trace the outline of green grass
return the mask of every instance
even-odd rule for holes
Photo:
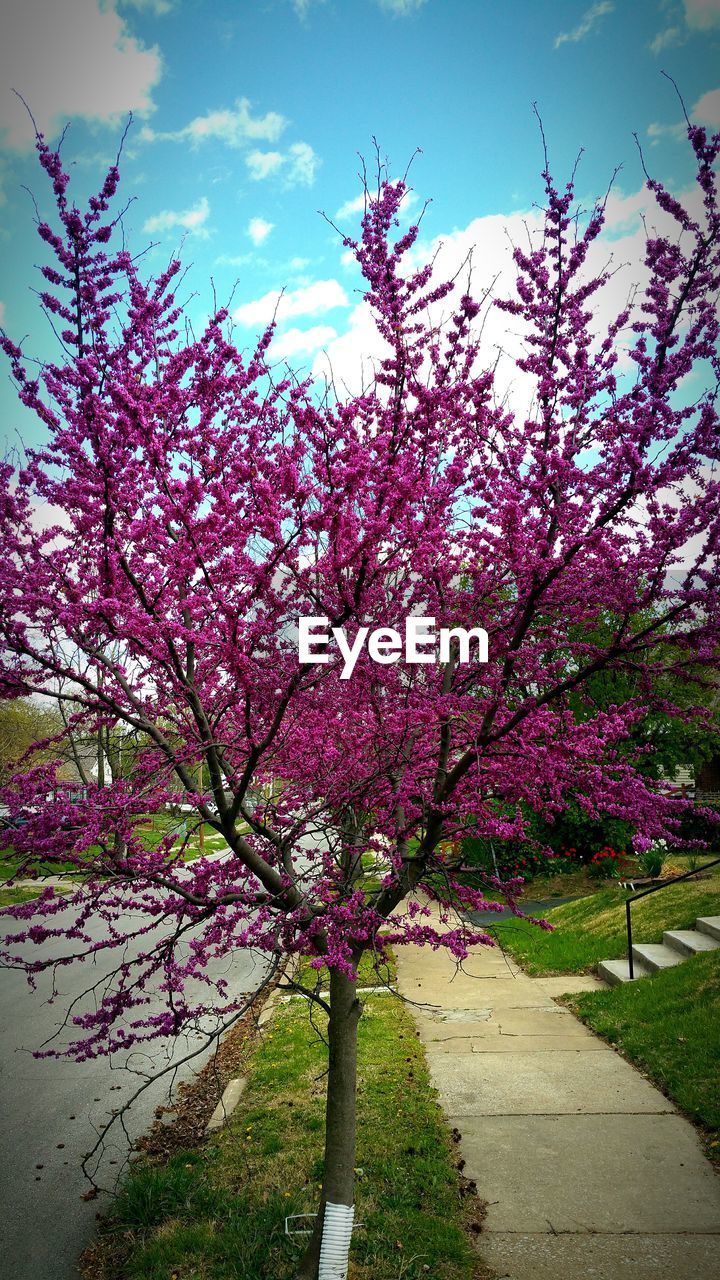
[[[39,890],[15,888],[0,888],[0,908],[20,903],[26,902],[37,897],[40,892],[40,887]]]
[[[527,879],[524,885],[523,892],[524,897],[533,901],[546,901],[553,898],[578,897],[593,894],[606,883],[590,877],[585,867],[578,867],[572,871],[551,875],[538,875]],[[459,881],[482,890],[489,901],[501,900],[503,895],[492,886],[487,884],[482,872],[474,870],[460,872]]]
[[[640,980],[604,991],[583,993],[566,1000],[587,1025],[619,1049],[634,1063],[642,1069],[696,1122],[710,1132],[710,1152],[720,1159],[720,950],[697,956],[679,965]]]
[[[77,865],[69,862],[62,862],[32,861],[32,869],[42,876],[67,876],[71,879],[70,872],[77,876],[78,870]],[[0,850],[0,879],[8,880],[16,875],[20,866],[27,860],[27,855],[18,856],[10,846]]]
[[[182,819],[169,814],[157,814],[140,823],[139,833],[145,846],[150,849],[156,848],[162,838],[172,832],[178,832],[181,825]],[[85,878],[75,862],[31,860],[31,868],[40,876],[54,876],[80,880]],[[27,861],[27,855],[17,855],[11,846],[0,850],[0,879],[8,880],[16,875],[20,866]],[[206,855],[223,851],[228,847],[224,838],[205,822],[204,827],[204,843]],[[195,831],[190,823],[191,833],[183,853],[183,862],[192,861],[200,855],[199,829]],[[91,859],[99,853],[99,849],[92,845],[87,852],[87,859]]]
[[[370,951],[363,952],[358,969],[358,986],[363,988],[374,987],[384,987],[396,983],[397,975],[395,957],[390,949],[385,958],[377,957]],[[313,990],[319,981],[321,990],[327,990],[329,985],[329,972],[325,964],[319,969],[312,968],[308,959],[301,959],[294,980]]]
[[[290,1280],[304,1237],[285,1237],[284,1215],[315,1211],[322,1173],[325,1049],[309,1025],[305,1005],[295,1001],[279,1006],[251,1061],[249,1083],[240,1105],[222,1132],[199,1151],[180,1155],[164,1166],[146,1165],[135,1170],[115,1203],[110,1231],[121,1242],[131,1236],[133,1244],[120,1270],[105,1273],[129,1280],[165,1280],[175,1272],[186,1280]],[[475,1280],[485,1275],[464,1230],[468,1202],[461,1199],[452,1145],[430,1084],[423,1053],[409,1013],[392,997],[369,997],[360,1026],[356,1219],[361,1225],[353,1236],[351,1277],[357,1280]]]
[[[610,886],[613,882],[590,875],[587,865],[576,865],[570,870],[557,871],[553,874],[538,874],[527,878],[523,891],[524,896],[530,901],[547,901],[553,898],[580,897],[592,895]],[[707,850],[695,853],[692,859],[686,854],[671,852],[666,863],[666,871],[676,875],[691,870],[693,861],[700,865],[720,855],[720,850],[713,851]],[[622,874],[619,878],[641,877],[636,858],[628,856],[621,865]],[[480,888],[486,888],[481,870],[470,870],[460,873],[460,880]],[[502,896],[488,885],[486,895],[491,900],[497,900]]]
[[[187,833],[187,843],[183,853],[183,862],[191,861],[200,856],[200,824],[196,824],[193,815],[176,816],[168,813],[154,815],[141,825],[139,831],[142,841],[147,848],[154,849],[165,836],[175,833],[178,846],[182,833]],[[222,851],[228,848],[226,841],[209,823],[202,823],[205,855]],[[241,824],[240,829],[247,829]]]
[[[627,946],[624,902],[630,894],[614,885],[592,895],[547,911],[547,918],[555,927],[551,934],[523,921],[515,920],[500,923],[496,926],[499,939],[514,958],[532,975],[576,973],[592,969],[600,960],[618,958],[626,954]],[[707,878],[682,882],[676,886],[665,888],[638,901],[632,906],[633,940],[639,943],[661,942],[663,929],[692,927],[697,916],[720,913],[720,875],[715,867]]]

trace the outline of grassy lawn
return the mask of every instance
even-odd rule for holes
[[[0,880],[8,880],[16,875],[19,867],[26,859],[17,855],[10,846],[0,850]],[[66,876],[70,877],[70,873],[77,875],[77,866],[71,863],[38,861],[32,864],[40,876]]]
[[[633,983],[603,991],[579,994],[565,1000],[588,1026],[601,1035],[650,1076],[691,1118],[709,1133],[709,1153],[720,1161],[720,950],[697,956],[684,963]]]
[[[183,856],[183,861],[190,861],[200,856],[200,827],[191,816],[187,819],[169,814],[156,814],[141,826],[140,833],[144,844],[149,848],[155,848],[163,837],[176,832],[178,841],[181,834],[187,832],[189,837]],[[228,847],[224,838],[207,823],[203,823],[204,849],[205,855],[223,851]]]
[[[40,890],[13,888],[0,888],[0,908],[28,901],[38,896]]]
[[[157,814],[138,825],[141,838],[147,848],[154,849],[163,837],[174,832],[179,833],[184,829],[183,819],[167,814]],[[36,861],[31,865],[39,876],[60,876],[82,880],[83,876],[76,863]],[[0,880],[7,880],[16,875],[20,866],[26,859],[17,855],[10,846],[0,850]],[[224,838],[205,822],[203,826],[205,855],[220,852],[228,848]],[[195,829],[191,823],[189,839],[183,855],[183,861],[192,861],[200,855],[200,842],[199,829]],[[89,859],[99,851],[91,847],[88,852]]]
[[[578,867],[572,871],[554,875],[538,875],[527,879],[523,891],[523,896],[530,901],[546,901],[554,898],[577,897],[593,894],[607,883],[591,877],[585,867]],[[462,871],[459,876],[460,881],[483,890],[488,900],[501,900],[502,896],[499,891],[487,884],[482,875],[474,871]]]
[[[553,874],[537,874],[527,878],[523,892],[525,898],[530,901],[548,901],[554,898],[582,897],[594,894],[611,886],[613,882],[591,875],[586,865],[577,865],[571,870],[557,871]],[[687,854],[673,853],[667,858],[663,872],[664,877],[679,875],[692,869],[693,865],[702,864],[720,856],[720,850],[711,851],[707,850],[689,858]],[[486,888],[486,897],[497,900],[502,896],[486,883],[481,871],[472,869],[460,872],[460,879],[475,887]],[[618,879],[641,877],[636,858],[627,856],[620,866],[621,874]]]
[[[165,1164],[147,1163],[135,1170],[116,1202],[106,1230],[111,1250],[117,1250],[115,1267],[104,1271],[102,1280],[167,1280],[173,1274],[191,1280],[289,1280],[305,1237],[284,1235],[285,1216],[314,1211],[322,1172],[325,1052],[309,1023],[304,1002],[281,1003],[250,1061],[248,1086],[236,1112],[221,1133],[197,1150],[177,1155]],[[431,1089],[423,1052],[408,1012],[391,996],[368,997],[360,1027],[359,1136],[357,1158],[356,1230],[353,1239],[351,1277],[355,1280],[479,1280],[487,1275],[474,1253],[467,1228],[479,1230],[480,1203],[472,1196],[463,1199],[452,1142]]]
[[[370,951],[366,951],[361,958],[358,968],[358,988],[384,987],[395,984],[397,977],[395,958],[392,951],[388,950],[387,958],[383,959],[378,958]],[[296,981],[312,990],[319,984],[319,989],[327,991],[329,984],[329,972],[325,964],[319,969],[313,968],[308,959],[301,959],[294,976]]]
[[[575,973],[593,969],[599,960],[617,958],[625,954],[627,947],[624,903],[629,894],[614,884],[584,898],[549,910],[546,917],[555,927],[552,934],[519,920],[502,921],[496,926],[498,937],[509,952],[531,975]],[[633,905],[633,938],[638,943],[661,942],[663,929],[692,927],[697,916],[720,913],[720,868],[716,867],[702,879],[689,880],[650,895]],[[529,897],[536,895],[534,884],[527,892]]]

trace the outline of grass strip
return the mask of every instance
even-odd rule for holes
[[[501,921],[496,927],[498,937],[507,951],[532,975],[575,973],[593,969],[600,960],[618,958],[626,954],[627,942],[624,903],[629,894],[616,885],[587,897],[549,910],[546,919],[556,927],[549,933],[521,920]],[[663,930],[692,928],[698,916],[717,914],[720,910],[720,876],[716,869],[701,879],[685,881],[640,899],[632,907],[634,941],[638,943],[656,943],[661,941]]]
[[[40,885],[36,890],[27,888],[0,888],[0,908],[26,902],[39,896],[41,889]]]
[[[322,1173],[325,1048],[309,1021],[305,1002],[281,1003],[249,1062],[249,1083],[239,1106],[222,1132],[195,1151],[180,1152],[164,1164],[142,1163],[129,1177],[116,1201],[106,1231],[115,1234],[122,1260],[104,1275],[131,1280],[165,1280],[174,1274],[186,1280],[290,1280],[305,1237],[284,1234],[285,1215],[314,1212]],[[479,1231],[483,1207],[459,1173],[452,1141],[438,1106],[412,1019],[396,998],[381,995],[368,997],[360,1024],[356,1220],[350,1277],[354,1280],[482,1280],[487,1274],[474,1251],[470,1234]],[[324,1030],[321,1018],[313,1015],[319,1031]]]
[[[182,860],[186,862],[194,860],[200,856],[199,828],[195,823],[167,814],[157,814],[138,823],[138,835],[147,849],[155,849],[166,836],[174,834],[178,844],[183,838],[187,841]],[[84,877],[77,863],[60,860],[50,862],[17,854],[11,846],[0,849],[0,879],[9,879],[17,875],[21,866],[27,865],[30,870],[40,876]],[[205,855],[224,852],[229,848],[226,841],[209,823],[203,823]],[[92,845],[87,851],[88,861],[100,853],[99,847]],[[238,830],[244,831],[249,829],[242,823]]]
[[[589,992],[566,997],[565,1001],[591,1029],[607,1040],[647,1074],[688,1116],[707,1132],[709,1153],[720,1162],[720,950],[698,955],[677,966],[606,991]]]
[[[364,952],[357,970],[358,976],[358,988],[362,989],[395,986],[397,978],[395,958],[392,950],[388,948],[386,955],[382,958],[369,951]],[[308,959],[304,958],[299,961],[294,975],[295,981],[310,989],[327,992],[329,988],[329,971],[325,965],[318,968],[312,967]]]

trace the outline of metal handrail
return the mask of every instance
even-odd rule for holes
[[[720,857],[702,866],[644,890],[627,898],[625,903],[628,947],[628,954],[629,976],[632,981],[634,977],[634,967],[632,951],[632,937],[631,904],[641,898],[694,876],[711,867],[720,864]]]

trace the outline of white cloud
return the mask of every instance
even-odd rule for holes
[[[210,140],[220,141],[232,147],[239,147],[248,142],[256,141],[275,142],[289,123],[280,113],[270,111],[261,116],[253,116],[250,101],[245,97],[236,99],[235,109],[210,111],[194,118],[184,127],[176,131],[156,132],[148,128],[143,130],[141,136],[144,141],[188,141],[196,147]]]
[[[701,31],[707,31],[720,24],[720,0],[684,0],[684,15],[685,23],[683,27],[676,24],[680,15],[675,16],[668,27],[659,32],[650,45],[651,51],[656,54],[670,47],[684,44],[691,34]]]
[[[625,194],[619,185],[614,185],[609,194],[605,208],[605,220],[603,234],[609,238],[614,239],[637,232],[641,224],[642,217],[649,212],[654,202],[645,187],[634,193]]]
[[[494,296],[506,296],[512,293],[516,270],[512,261],[512,243],[527,243],[528,229],[534,230],[540,225],[540,215],[534,211],[509,216],[492,215],[472,220],[466,227],[429,240],[418,241],[406,260],[407,270],[416,269],[435,258],[433,281],[439,283],[457,276],[455,299],[467,288],[468,271],[462,268],[470,253],[475,267],[470,291],[478,298],[500,271]],[[363,301],[354,307],[348,318],[348,327],[316,357],[312,372],[316,378],[331,378],[339,389],[346,388],[350,394],[359,394],[373,379],[382,359],[388,355],[390,349],[378,332],[369,303]],[[491,307],[485,320],[483,332],[482,364],[494,365],[500,350],[507,354],[499,373],[499,384],[512,376],[516,385],[521,379],[515,372],[514,363],[521,350],[521,343],[506,315]],[[452,299],[431,305],[429,319],[432,324],[438,324],[452,312]],[[513,385],[513,407],[519,405],[519,390]],[[521,412],[527,408],[526,394]]]
[[[192,119],[188,124],[177,130],[161,132],[145,126],[140,133],[141,141],[149,143],[159,141],[188,142],[195,148],[211,140],[235,148],[256,144],[244,157],[250,178],[255,181],[261,181],[282,172],[286,186],[312,185],[320,160],[310,145],[303,141],[294,142],[284,151],[273,149],[263,150],[257,143],[276,144],[289,123],[279,112],[269,111],[262,115],[253,115],[249,99],[242,97],[236,100],[234,108],[207,112]]]
[[[318,4],[324,4],[326,0],[290,0],[293,8],[298,18],[304,21],[313,5]]]
[[[656,55],[668,48],[674,47],[682,43],[684,39],[684,34],[681,28],[675,25],[671,25],[658,33],[650,44],[649,49]]]
[[[257,256],[252,252],[240,254],[220,254],[214,259],[215,265],[237,267],[257,264]]]
[[[217,138],[235,147],[248,140],[276,141],[288,123],[281,114],[271,111],[262,116],[252,117],[249,101],[243,98],[237,100],[235,111],[229,110],[210,112],[204,116],[196,117],[187,127],[187,132],[193,141],[200,142],[212,138]]]
[[[351,394],[359,394],[372,380],[379,361],[390,351],[378,331],[369,304],[363,301],[354,307],[349,317],[347,330],[328,344],[326,349],[317,355],[312,368],[312,376],[318,379],[332,379],[339,390],[345,389]]]
[[[335,221],[343,221],[352,217],[357,213],[365,211],[366,199],[364,191],[357,196],[345,201],[336,212],[335,217]]]
[[[685,16],[688,24],[691,28],[706,30],[720,24],[720,0],[684,0]]]
[[[694,106],[692,116],[702,123],[712,126],[720,126],[720,89],[715,89],[704,94]]]
[[[255,246],[261,245],[267,238],[273,229],[274,225],[261,217],[253,217],[250,221],[247,228],[246,233],[250,238]]]
[[[164,16],[173,10],[178,2],[178,0],[118,0],[118,8],[131,7],[143,12],[148,11],[157,16]]]
[[[364,191],[345,201],[336,212],[334,221],[355,220],[357,213],[364,213],[369,199]],[[407,216],[418,203],[418,196],[413,190],[408,188],[403,195],[400,207],[402,215]]]
[[[308,282],[304,274],[307,268],[311,263],[311,259],[304,257],[294,256],[286,261],[275,259],[271,262],[266,258],[260,256],[255,252],[251,251],[243,254],[220,254],[214,260],[216,265],[223,266],[233,266],[260,265],[266,269],[272,269],[277,277],[282,278],[286,285],[291,278],[295,280],[296,284],[304,284]]]
[[[286,158],[278,151],[263,152],[254,150],[245,157],[245,161],[252,179],[258,181],[262,180],[281,170]]]
[[[261,181],[269,177],[283,173],[286,186],[312,185],[320,160],[310,145],[304,142],[298,142],[290,146],[286,152],[272,151],[263,152],[256,149],[246,155],[245,160],[251,178],[256,181]]]
[[[663,123],[653,122],[648,126],[647,133],[650,138],[653,146],[657,145],[661,142],[663,138],[668,138],[674,141],[679,141],[687,136],[687,125],[682,121],[667,124]]]
[[[131,110],[142,115],[154,109],[152,90],[161,77],[162,63],[158,48],[145,48],[141,41],[129,34],[123,19],[110,3],[99,7],[97,0],[67,0],[49,5],[46,0],[25,0],[7,7],[0,56],[0,128],[6,132],[5,145],[23,149],[34,142],[34,131],[25,109],[13,93],[14,88],[28,102],[40,130],[52,139],[70,117],[79,117],[113,124]]]
[[[289,147],[287,178],[288,185],[304,185],[309,186],[313,184],[316,171],[320,162],[319,158],[310,145],[304,142],[299,142]]]
[[[706,92],[696,103],[691,111],[691,118],[701,123],[715,128],[720,126],[720,88]],[[656,145],[666,137],[674,141],[681,141],[687,137],[687,123],[681,120],[670,124],[652,123],[648,126],[647,132],[652,141],[652,145]]]
[[[37,533],[46,533],[51,529],[56,527],[63,528],[72,528],[72,519],[65,509],[48,502],[33,499],[31,503],[30,523],[33,530]],[[60,533],[51,545],[57,547],[65,542],[64,536]]]
[[[4,324],[5,314],[5,306],[4,302],[0,300],[0,325]]]
[[[585,11],[576,27],[569,31],[559,33],[555,39],[554,45],[556,49],[566,43],[577,43],[587,38],[597,26],[600,20],[614,10],[615,6],[612,0],[599,0]]]
[[[667,515],[672,516],[673,512],[680,510],[697,501],[715,479],[712,466],[698,466],[694,475],[685,477],[671,486],[660,489],[655,493],[655,500],[664,508]],[[683,545],[675,550],[668,568],[672,577],[696,566],[713,533],[706,527],[699,532],[691,535]],[[650,516],[647,498],[641,494],[627,509],[622,523],[625,531],[632,536],[643,536],[647,532]]]
[[[303,315],[313,316],[322,314],[337,307],[347,307],[349,303],[345,291],[337,280],[331,278],[315,282],[281,294],[278,290],[268,292],[260,298],[239,306],[233,314],[233,318],[242,325],[259,327],[267,325],[275,316],[279,321]]]
[[[394,16],[405,17],[420,9],[426,2],[426,0],[376,0],[383,11],[393,14]]]
[[[151,234],[168,232],[177,229],[183,229],[201,238],[206,238],[210,235],[205,225],[210,212],[209,202],[206,197],[202,197],[191,209],[182,212],[169,210],[164,211],[147,219],[144,225],[144,231]]]
[[[543,217],[537,209],[507,215],[490,215],[472,220],[466,227],[416,244],[406,262],[406,270],[416,269],[435,258],[433,281],[437,283],[457,277],[452,296],[430,306],[429,321],[440,325],[452,312],[453,303],[468,286],[468,257],[472,258],[471,294],[479,300],[491,286],[493,298],[513,296],[517,271],[512,259],[512,245],[537,244]],[[611,275],[605,287],[593,298],[594,332],[600,337],[626,305],[636,285],[642,290],[648,281],[644,263],[646,236],[643,219],[650,234],[678,235],[671,217],[659,210],[650,192],[644,187],[637,191],[614,189],[608,197],[604,233],[591,245],[584,278],[600,274],[610,265]],[[347,328],[316,357],[312,373],[319,378],[332,376],[337,385],[357,394],[372,378],[374,369],[388,351],[377,332],[368,303],[362,302],[347,316]],[[507,393],[509,406],[519,415],[529,412],[534,383],[517,368],[517,360],[524,351],[523,323],[490,305],[477,322],[483,321],[479,363],[490,368],[498,361],[497,386],[499,397]],[[617,343],[619,373],[631,368],[628,352],[634,337],[629,330]],[[699,198],[694,186],[680,194],[692,214],[699,215]]]
[[[292,358],[303,355],[310,355],[325,347],[338,336],[336,329],[328,325],[318,325],[304,331],[298,328],[292,328],[273,340],[269,353],[272,358],[280,360]]]

